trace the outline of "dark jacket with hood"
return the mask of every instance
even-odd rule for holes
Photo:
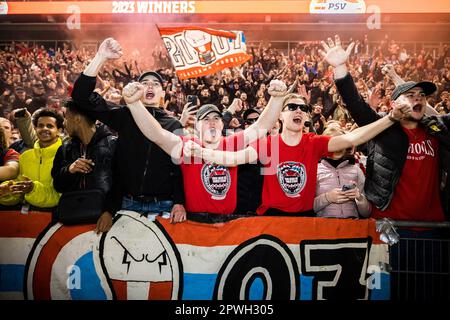
[[[367,143],[367,164],[365,186],[364,190],[366,196],[375,206],[381,210],[386,210],[391,202],[394,194],[395,189],[400,178],[407,156],[409,144],[408,138],[398,122],[378,135],[373,139]],[[425,129],[426,132],[437,139],[439,143],[440,167],[439,169],[441,181],[440,185],[442,205],[448,220],[448,207],[450,183],[448,183],[450,168],[450,115],[444,115],[442,116],[426,116],[420,121],[419,126]],[[338,79],[335,82],[338,90],[352,117],[359,126],[363,126],[378,120],[381,116],[376,113],[364,100],[358,92],[351,75],[347,74],[344,78]]]

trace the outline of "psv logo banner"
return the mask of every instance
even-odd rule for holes
[[[239,66],[251,58],[246,52],[246,47],[244,33],[241,31],[230,31],[216,30],[208,28],[194,27],[178,27],[176,28],[158,28],[162,39],[171,59],[173,65],[176,70],[179,79],[195,78],[212,74],[229,67]]]

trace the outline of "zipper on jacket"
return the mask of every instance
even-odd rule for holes
[[[142,182],[141,186],[141,190],[140,195],[144,195],[144,185],[146,178],[149,161],[153,142],[150,141],[146,159]],[[153,109],[150,109],[149,111],[150,113],[155,119],[156,120],[155,114]]]
[[[338,180],[338,184],[340,188],[341,183],[340,182],[339,170],[338,172],[337,168],[333,168],[335,169]],[[342,218],[344,214],[343,213],[343,207],[341,203],[340,208],[341,212],[341,216]]]

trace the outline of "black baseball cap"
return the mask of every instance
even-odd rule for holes
[[[160,74],[154,71],[146,71],[139,76],[138,81],[139,82],[141,82],[145,77],[150,76],[154,76],[160,83],[162,87],[163,84],[163,79]]]
[[[419,82],[409,81],[396,86],[391,95],[391,100],[395,100],[402,94],[412,89],[413,88],[418,87],[422,89],[426,96],[430,95],[436,91],[437,89],[436,85],[434,83],[426,81],[422,82]]]
[[[222,117],[222,113],[220,111],[215,105],[211,104],[206,104],[202,106],[201,106],[197,112],[196,115],[197,120],[201,120],[205,118],[208,114],[215,112],[216,113],[221,117]]]
[[[246,120],[250,114],[254,113],[258,113],[256,114],[260,115],[260,112],[257,110],[253,108],[248,108],[250,109],[245,110],[243,114],[243,119]]]

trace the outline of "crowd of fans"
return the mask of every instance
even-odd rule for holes
[[[337,124],[345,133],[357,127],[343,103],[334,83],[332,67],[324,61],[319,53],[320,41],[314,42],[300,42],[291,50],[273,48],[270,44],[249,46],[248,51],[252,59],[238,67],[224,70],[211,76],[179,81],[165,51],[160,46],[150,55],[145,56],[137,50],[117,60],[110,61],[98,74],[96,91],[108,101],[117,105],[124,104],[122,90],[127,83],[137,79],[142,72],[149,69],[157,70],[162,77],[165,97],[160,103],[160,107],[167,115],[180,119],[183,126],[189,127],[195,119],[192,110],[185,107],[189,96],[197,96],[197,105],[214,104],[224,115],[225,129],[245,128],[264,110],[270,98],[267,87],[272,79],[280,79],[288,86],[295,85],[294,91],[305,97],[312,108],[305,130],[321,134],[332,123]],[[58,49],[13,42],[0,50],[0,112],[3,134],[9,146],[23,138],[23,143],[15,149],[20,152],[32,147],[36,137],[30,137],[29,129],[23,122],[21,133],[16,128],[23,116],[14,112],[25,107],[27,116],[46,106],[64,115],[64,101],[69,98],[76,79],[95,55],[94,51],[82,46],[78,49],[66,42]],[[430,81],[437,85],[438,91],[427,98],[430,106],[439,114],[450,114],[449,92],[450,88],[450,63],[448,47],[444,46],[438,49],[411,52],[387,37],[380,43],[372,44],[367,37],[356,42],[353,54],[349,57],[349,70],[355,81],[358,90],[371,107],[380,114],[388,114],[391,109],[390,97],[395,85],[395,78],[417,81]]]
[[[281,79],[289,86],[298,78],[298,92],[308,97],[313,109],[313,125],[319,132],[323,131],[324,121],[331,119],[340,121],[344,128],[351,120],[340,100],[333,83],[333,73],[329,66],[323,61],[318,52],[321,44],[313,42],[304,43],[300,42],[288,52],[284,49],[276,49],[269,45],[252,46],[247,50],[252,56],[251,60],[238,68],[226,69],[215,75],[179,82],[164,49],[157,48],[150,57],[142,58],[143,54],[136,50],[126,57],[111,63],[100,73],[98,91],[108,100],[119,104],[123,102],[121,94],[123,88],[130,80],[136,80],[141,72],[149,69],[158,70],[163,77],[166,94],[163,107],[169,115],[180,117],[188,95],[198,95],[201,104],[212,103],[217,105],[222,112],[238,97],[242,102],[242,110],[237,110],[235,116],[238,121],[231,121],[231,127],[243,126],[242,113],[249,108],[264,109],[269,99],[267,88],[270,81],[275,78]],[[60,109],[77,76],[93,56],[95,52],[84,47],[77,49],[66,43],[59,49],[13,42],[0,51],[0,116],[11,119],[11,110],[26,107],[31,113],[40,108],[46,106],[51,108]],[[395,85],[381,70],[387,64],[392,65],[400,78],[415,81],[433,81],[438,87],[438,92],[429,98],[429,102],[439,114],[450,113],[449,97],[450,85],[450,63],[447,45],[441,48],[413,53],[388,38],[380,44],[372,45],[366,38],[356,41],[354,53],[350,58],[350,71],[356,81],[358,89],[375,110],[387,113],[390,109],[389,97]]]

